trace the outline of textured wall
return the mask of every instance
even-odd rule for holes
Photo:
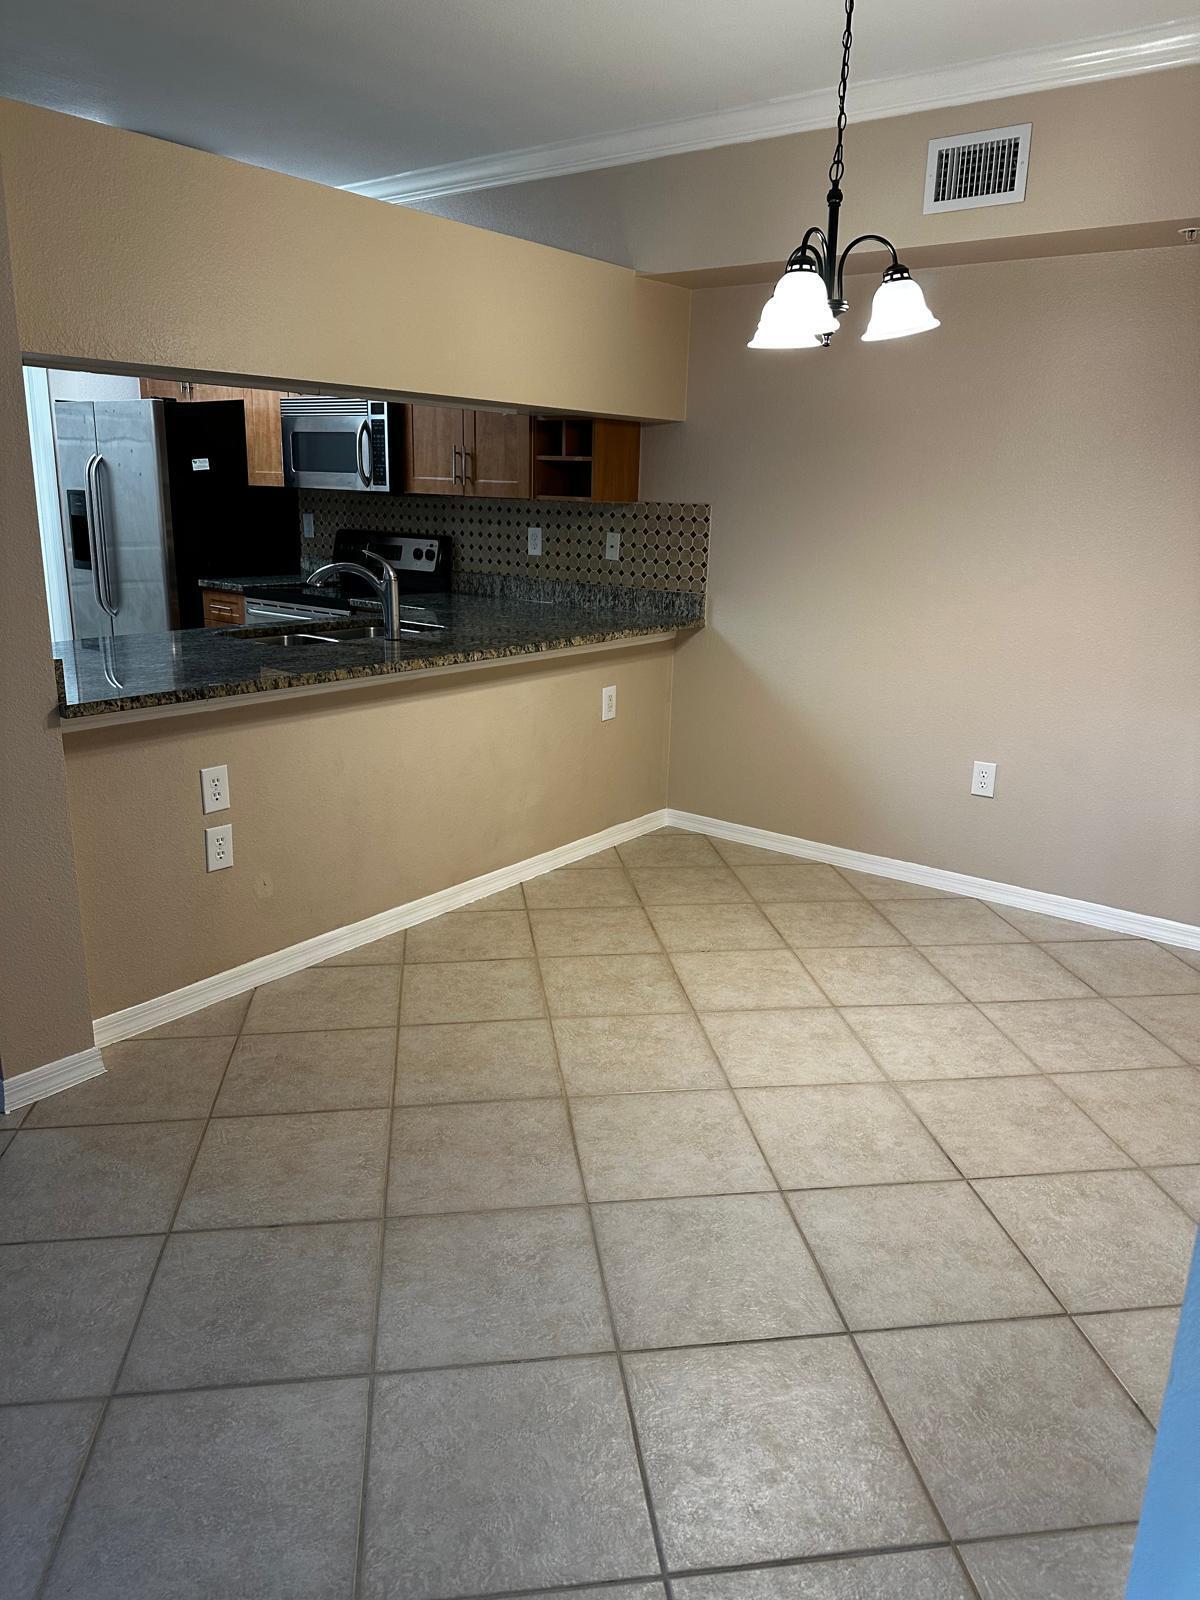
[[[296,699],[73,733],[65,743],[95,1015],[104,1014],[664,806],[673,650],[661,644]],[[206,875],[197,773],[201,766],[229,765],[235,850],[234,869]],[[616,683],[620,715],[606,724],[599,717],[601,687]]]
[[[643,456],[644,493],[703,496],[712,506],[708,628],[681,645],[675,681],[670,792],[673,806],[836,844],[1200,924],[1200,247],[944,269],[923,275],[941,329],[916,338],[868,346],[858,341],[867,310],[860,292],[830,351],[748,352],[763,289],[701,290],[695,297],[688,423],[650,433]],[[974,758],[999,762],[995,800],[968,795]]]
[[[24,398],[9,268],[3,186],[0,176],[0,541],[3,551],[3,580],[0,584],[0,809],[4,822],[4,849],[0,853],[0,1072],[7,1078],[88,1048],[93,1044],[61,740],[53,710],[56,699]]]
[[[449,398],[586,414],[672,419],[682,415],[686,379],[688,293],[678,288],[641,279],[629,271],[241,164],[148,137],[7,101],[0,103],[19,332],[22,351],[48,364],[252,377],[288,384]]]

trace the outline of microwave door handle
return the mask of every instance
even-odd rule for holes
[[[367,442],[367,449],[370,450],[370,442],[369,438],[370,428],[369,420],[363,420],[358,429],[356,439],[356,463],[359,477],[364,487],[370,487],[372,483],[371,462],[369,453],[364,463],[364,438]]]
[[[96,543],[100,579],[99,594],[100,603],[108,615],[115,620],[120,606],[114,603],[112,595],[107,522],[104,501],[102,469],[106,469],[105,457],[98,453],[93,459],[92,477]]]

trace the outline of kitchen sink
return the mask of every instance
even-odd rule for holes
[[[298,629],[253,636],[250,642],[275,647],[294,648],[364,642],[387,642],[387,630],[381,623],[323,632],[316,629]],[[410,622],[406,620],[401,623],[401,638],[412,637],[443,631],[443,624],[420,622]]]

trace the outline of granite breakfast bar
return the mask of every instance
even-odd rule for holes
[[[672,592],[557,585],[538,592],[525,585],[518,597],[509,592],[424,595],[401,607],[401,620],[412,626],[399,641],[341,638],[379,612],[369,601],[357,602],[358,621],[290,625],[291,635],[321,635],[288,645],[280,642],[281,628],[247,626],[67,641],[54,645],[59,687],[59,715],[66,724],[99,717],[230,700],[282,691],[322,687],[527,658],[606,645],[617,647],[668,638],[703,625],[703,597]]]

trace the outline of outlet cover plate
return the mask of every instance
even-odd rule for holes
[[[979,797],[993,798],[995,792],[996,762],[974,761],[973,768],[971,791],[972,795]]]
[[[617,713],[617,691],[615,686],[607,686],[602,689],[602,705],[601,716],[602,720],[611,720],[615,718]]]
[[[205,829],[205,845],[206,871],[211,872],[233,867],[233,849],[232,824],[224,824]]]
[[[225,764],[201,769],[200,774],[202,790],[202,810],[205,815],[228,809],[230,805],[228,768]]]
[[[527,552],[529,556],[540,556],[542,552],[542,531],[540,526],[527,526]]]

